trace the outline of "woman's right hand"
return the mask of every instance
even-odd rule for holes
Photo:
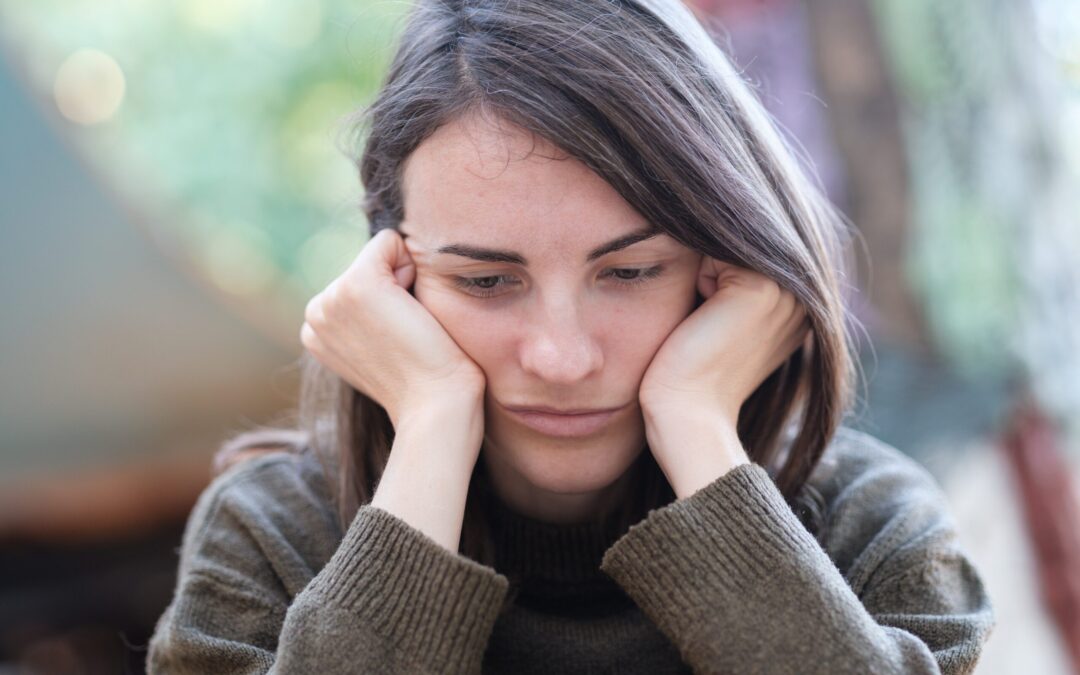
[[[308,302],[300,335],[302,344],[316,359],[351,385],[377,402],[386,410],[395,428],[403,415],[470,396],[482,402],[486,380],[480,367],[464,353],[435,318],[408,290],[415,281],[416,267],[399,232],[385,228],[376,233],[364,246],[349,268]]]

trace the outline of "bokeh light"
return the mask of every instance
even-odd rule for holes
[[[362,191],[350,153],[339,139],[349,138],[348,117],[369,101],[381,80],[406,2],[318,0],[180,0],[163,3],[117,0],[77,3],[0,1],[0,37],[42,99],[49,98],[61,122],[74,127],[71,137],[86,163],[98,171],[138,217],[150,238],[190,264],[181,266],[234,303],[241,302],[263,331],[268,325],[281,344],[294,344],[297,312],[346,265],[366,240],[367,226],[358,206]]]
[[[123,72],[115,60],[106,53],[92,49],[84,49],[75,52],[63,62],[57,72],[54,84],[54,93],[58,110],[66,118],[81,125],[91,125],[104,122],[112,118],[120,108],[125,92],[125,80]]]

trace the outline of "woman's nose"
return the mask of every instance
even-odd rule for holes
[[[574,384],[586,379],[603,367],[603,352],[576,308],[568,311],[551,312],[531,325],[522,344],[521,363],[523,369],[537,377],[553,384]]]

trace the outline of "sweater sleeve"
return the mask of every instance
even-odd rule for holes
[[[361,506],[333,554],[317,573],[308,566],[313,540],[324,538],[317,514],[285,499],[274,518],[272,500],[253,498],[251,488],[227,481],[212,485],[201,497],[185,528],[177,585],[173,600],[158,621],[149,645],[147,664],[149,673],[383,673],[387,672],[452,673],[479,672],[484,650],[507,589],[507,579],[489,568],[445,549],[389,512],[367,505]],[[284,532],[274,523],[293,522],[295,527]]]
[[[621,537],[606,553],[601,568],[619,583],[677,648],[694,672],[854,673],[968,673],[974,668],[982,645],[995,624],[991,605],[977,572],[960,547],[944,496],[928,472],[911,463],[861,475],[830,508],[828,546],[851,564],[843,575],[817,539],[800,523],[763,467],[753,463],[740,465],[692,495],[655,510]]]

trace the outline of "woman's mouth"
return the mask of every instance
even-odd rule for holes
[[[553,437],[580,437],[594,434],[605,428],[610,421],[622,408],[610,409],[588,412],[559,413],[523,408],[511,408],[503,406],[519,423],[537,432]]]

